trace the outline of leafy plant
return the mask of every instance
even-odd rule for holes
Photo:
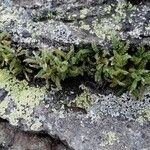
[[[68,51],[68,52],[53,48],[49,49],[43,49],[36,51],[32,51],[32,54],[29,55],[26,50],[22,50],[22,48],[12,49],[9,35],[4,33],[0,33],[0,68],[8,67],[11,72],[15,75],[24,74],[27,80],[30,80],[30,74],[36,78],[42,78],[46,80],[47,84],[49,80],[53,81],[58,88],[61,89],[61,81],[65,80],[66,78],[79,76],[80,75],[88,75],[94,78],[96,83],[103,83],[103,81],[109,83],[110,87],[116,88],[120,91],[128,91],[138,97],[142,94],[145,88],[150,85],[150,70],[147,68],[150,63],[150,51],[145,49],[144,45],[142,45],[134,52],[136,53],[131,54],[129,49],[131,44],[121,42],[115,37],[112,38],[112,51],[105,50],[98,48],[96,44],[92,43],[91,48],[82,48],[76,49],[72,45]],[[35,72],[39,72],[36,75]]]
[[[29,78],[27,74],[27,72],[31,73],[32,71],[32,70],[21,64],[21,59],[20,61],[19,57],[25,54],[25,51],[19,48],[15,51],[11,48],[10,35],[6,33],[0,33],[0,65],[1,67],[8,66],[11,73],[12,73],[16,76],[21,73],[23,73],[28,81],[29,79]]]
[[[83,49],[75,53],[75,51],[73,45],[68,53],[58,49],[48,50],[49,49],[42,50],[38,53],[33,52],[33,56],[24,60],[26,62],[30,65],[29,66],[34,68],[39,69],[39,71],[37,75],[34,77],[38,78],[42,78],[46,79],[47,83],[50,78],[56,85],[60,90],[61,88],[61,81],[69,77],[75,77],[79,75],[83,75],[84,73],[84,58],[89,52],[89,50],[85,49]]]
[[[128,90],[133,94],[138,97],[142,94],[145,88],[145,86],[150,85],[150,71],[146,68],[147,66],[150,62],[150,51],[146,51],[143,45],[141,45],[133,55],[130,55],[129,52],[130,44],[128,43],[118,42],[120,41],[113,37],[112,42],[112,48],[113,48],[112,52],[107,52],[106,50],[99,52],[100,50],[96,49],[96,45],[92,44],[92,47],[95,52],[95,58],[96,62],[95,65],[96,67],[94,71],[95,75],[95,81],[98,82],[102,80],[105,80],[109,82],[111,87],[119,87],[116,89],[120,89],[120,91],[123,91]]]

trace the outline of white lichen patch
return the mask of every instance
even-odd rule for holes
[[[25,81],[20,81],[18,80],[14,77],[5,69],[0,69],[0,89],[4,89],[9,92],[8,93],[6,97],[2,100],[1,99],[0,108],[0,114],[3,118],[7,118],[10,122],[13,125],[17,125],[19,120],[23,120],[25,123],[29,128],[32,126],[32,130],[35,126],[36,130],[41,126],[41,124],[38,119],[36,120],[31,117],[32,113],[33,115],[34,108],[38,106],[40,102],[44,99],[45,90],[47,90],[43,87],[44,88],[29,87],[27,82]],[[15,107],[11,107],[12,102]],[[8,110],[9,108],[9,113],[7,112],[6,114],[6,110]]]

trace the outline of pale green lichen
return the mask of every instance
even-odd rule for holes
[[[89,9],[85,8],[81,10],[80,13],[80,18],[83,19],[85,18],[89,11]]]
[[[42,124],[39,120],[37,120],[32,124],[31,129],[32,130],[34,130],[35,131],[39,129],[40,126],[41,128]]]
[[[72,104],[79,108],[81,108],[86,109],[90,107],[92,103],[91,95],[89,89],[83,85],[80,85],[80,88],[84,91],[73,100],[68,103],[67,106],[70,107],[72,106]]]
[[[13,14],[7,14],[3,15],[0,15],[0,22],[2,22],[2,23],[13,19],[14,20],[15,19],[15,15]]]
[[[145,29],[150,31],[150,23],[146,26],[148,27],[145,27]]]
[[[39,128],[41,124],[38,123],[37,125],[38,119],[34,121],[31,117],[31,114],[32,116],[34,110],[44,98],[45,90],[47,90],[43,87],[44,88],[33,87],[29,87],[27,82],[25,80],[21,81],[18,80],[5,69],[0,69],[0,89],[4,89],[9,92],[8,93],[6,97],[4,98],[0,104],[0,115],[4,118],[8,118],[8,119],[12,125],[17,125],[20,119],[26,122],[26,124],[29,128],[31,125],[33,129],[33,127]],[[11,108],[10,106],[12,102],[15,107]],[[10,109],[10,113],[6,113],[7,108],[8,109]]]
[[[110,13],[112,9],[111,5],[104,5],[103,8],[106,13]]]
[[[0,13],[1,11],[0,20],[0,27],[2,25],[3,26],[5,22],[8,22],[12,20],[17,21],[17,15],[13,10],[9,10],[8,12],[8,9],[4,9],[1,5],[0,7]]]
[[[125,4],[127,3],[121,2],[123,3],[118,3],[118,4],[115,10],[116,13],[112,14],[113,19],[114,17],[114,22],[117,23],[118,23],[123,19],[125,19],[126,15],[126,9],[125,9],[127,5]]]
[[[136,123],[137,122],[141,125],[143,125],[145,121],[145,118],[141,116],[140,116],[136,119]]]
[[[80,21],[80,28],[88,31],[90,30],[90,25],[86,24],[84,21]]]
[[[122,26],[122,20],[124,20],[125,19],[127,14],[126,15],[126,10],[127,4],[125,2],[122,2],[118,3],[118,4],[115,9],[114,8],[115,13],[110,14],[110,17],[100,19],[96,18],[94,20],[92,23],[94,33],[100,38],[104,40],[106,38],[108,38],[110,40],[112,35],[116,35],[116,32],[121,30]],[[112,7],[116,7],[114,5],[110,6],[112,5],[107,6],[107,5],[103,8],[105,13],[110,13],[112,9]],[[128,10],[130,11],[135,9],[135,7],[132,7],[132,5],[127,6],[129,7]]]
[[[105,132],[103,133],[104,137],[104,141],[99,145],[101,146],[111,146],[115,144],[115,143],[119,141],[119,138],[115,132],[111,131],[107,132]]]
[[[146,118],[149,122],[150,120],[150,106],[147,107],[143,109],[138,111],[138,115],[139,113],[145,121]]]
[[[78,96],[75,98],[75,102],[77,107],[86,109],[90,106],[91,102],[91,98],[90,95],[91,95],[88,88],[84,87],[84,89],[82,88],[83,89],[83,93],[82,93]]]
[[[121,29],[121,26],[119,25],[117,25],[112,22],[112,18],[103,18],[99,23],[98,19],[95,19],[92,24],[93,24],[93,29],[95,34],[100,38],[104,40],[106,37],[109,39],[111,38],[111,36],[116,34],[116,31]]]

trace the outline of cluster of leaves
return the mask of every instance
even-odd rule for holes
[[[32,70],[29,68],[28,68],[24,65],[22,63],[21,57],[26,54],[26,51],[21,49],[22,48],[19,48],[15,50],[14,51],[11,47],[10,35],[6,33],[0,33],[0,67],[2,68],[7,66],[8,67],[9,67],[10,72],[16,76],[20,74],[21,73],[23,73],[26,77],[26,78],[29,82],[29,78],[27,74],[28,73],[32,73]]]
[[[121,91],[121,93],[127,90],[131,93],[136,96],[141,96],[146,86],[150,85],[150,70],[148,69],[148,65],[150,62],[150,51],[146,51],[146,50],[142,44],[133,54],[129,53],[130,44],[128,43],[124,43],[120,42],[115,38],[113,38],[112,43],[113,48],[112,52],[108,52],[105,50],[100,52],[94,44],[92,45],[93,49],[95,52],[95,56],[94,56],[96,61],[95,63],[96,69],[94,70],[95,80],[97,82],[104,80],[110,83],[110,87],[117,87],[118,90],[119,88],[119,94]]]
[[[38,78],[44,78],[48,82],[49,79],[55,83],[57,87],[61,89],[61,81],[65,80],[65,79],[70,77],[74,77],[87,74],[90,76],[94,77],[95,81],[99,83],[105,81],[107,81],[111,87],[116,87],[122,91],[128,90],[133,94],[137,96],[141,94],[145,88],[145,86],[150,85],[150,70],[148,69],[148,65],[150,62],[150,51],[146,50],[142,45],[132,54],[130,54],[130,43],[124,43],[120,42],[114,37],[112,41],[113,48],[112,46],[112,51],[102,50],[97,48],[96,44],[92,44],[91,48],[88,48],[76,50],[72,45],[68,53],[58,49],[44,49],[37,51],[33,51],[30,55],[25,51],[21,49],[13,50],[11,47],[11,43],[9,39],[9,35],[0,32],[0,67],[9,67],[9,70],[15,75],[22,73],[24,74],[27,80],[30,80],[29,75],[30,74],[34,75],[36,71],[38,73],[33,77]],[[34,73],[33,70],[36,70]]]
[[[80,49],[80,51],[76,52],[75,51],[73,45],[70,49],[70,50],[68,53],[58,49],[48,50],[50,49],[44,49],[36,53],[34,51],[32,56],[24,60],[25,62],[29,64],[30,67],[35,68],[39,70],[38,74],[34,77],[39,78],[43,78],[47,81],[50,79],[54,82],[59,89],[61,89],[61,81],[62,81],[69,77],[75,77],[80,75],[84,75],[85,69],[85,63],[84,61],[89,53],[90,55],[90,50],[86,49]]]

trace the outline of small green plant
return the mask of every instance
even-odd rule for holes
[[[116,38],[112,38],[112,47],[113,49],[111,53],[109,50],[109,52],[105,50],[103,51],[98,50],[95,44],[92,44],[92,47],[95,53],[95,65],[96,67],[94,71],[95,79],[96,82],[99,82],[103,80],[109,82],[111,87],[118,87],[119,91],[119,92],[127,90],[131,93],[138,97],[142,94],[145,88],[145,86],[150,85],[150,71],[146,68],[150,62],[150,51],[146,51],[143,45],[140,46],[135,53],[131,55],[129,52],[130,44],[128,43],[123,44],[125,43],[119,42]]]
[[[150,51],[145,49],[145,48],[142,44],[134,53],[130,54],[130,44],[128,43],[119,42],[117,38],[113,37],[112,42],[112,51],[104,50],[98,48],[96,44],[92,44],[91,48],[83,48],[75,49],[74,46],[71,46],[67,53],[61,50],[52,48],[53,49],[44,49],[36,51],[32,51],[30,55],[24,50],[20,48],[16,49],[12,49],[9,35],[4,33],[0,33],[0,68],[8,67],[12,74],[16,75],[23,74],[29,82],[30,78],[29,76],[30,74],[36,78],[42,78],[46,80],[47,84],[49,80],[53,81],[58,88],[61,89],[61,81],[65,80],[66,78],[79,76],[80,75],[88,75],[94,78],[96,83],[103,83],[103,81],[109,83],[110,87],[116,88],[122,91],[128,91],[137,97],[141,95],[146,87],[150,85],[150,70],[147,68],[150,63]],[[39,72],[36,75],[35,72]]]
[[[86,55],[90,53],[90,51],[86,49],[83,49],[75,53],[74,47],[72,46],[69,52],[63,52],[62,50],[56,49],[51,50],[45,49],[37,53],[33,52],[33,56],[30,57],[24,60],[26,62],[30,65],[29,66],[34,68],[39,69],[39,71],[37,75],[34,77],[39,78],[44,78],[47,82],[48,84],[48,80],[51,79],[56,85],[60,90],[61,88],[61,81],[69,77],[75,77],[79,75],[84,75],[85,68],[84,66],[84,62]]]
[[[19,48],[16,50],[14,50],[11,48],[10,35],[6,33],[0,33],[0,66],[3,67],[8,66],[11,73],[12,73],[16,76],[21,73],[23,73],[28,81],[29,81],[29,76],[28,78],[27,72],[32,73],[32,70],[23,65],[20,59],[18,58],[20,57],[26,53],[25,51]]]

